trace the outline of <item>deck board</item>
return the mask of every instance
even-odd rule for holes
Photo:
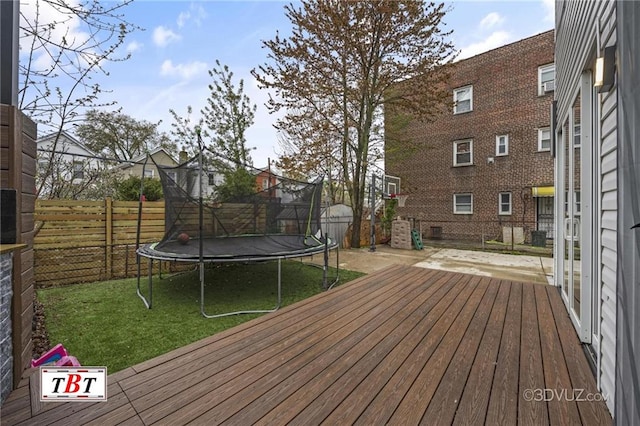
[[[519,379],[520,339],[522,323],[522,283],[512,283],[511,287],[500,347],[498,351],[498,358],[489,400],[489,404],[485,419],[485,424],[502,425],[513,425],[518,423],[517,409],[520,397],[518,393]]]
[[[410,388],[391,417],[391,424],[417,424],[421,422],[422,418],[442,380],[448,366],[463,339],[463,337],[487,290],[489,279],[482,278],[456,318],[448,328],[443,324],[444,336],[429,359],[420,372]]]
[[[595,394],[595,381],[557,289],[548,286],[397,265],[355,281],[108,376],[108,401],[93,403],[39,403],[37,370],[28,371],[2,407],[2,425],[93,424],[107,425],[194,424],[331,425],[338,424],[554,424],[611,424],[611,418],[603,401],[526,401],[522,393],[527,389],[580,389]]]
[[[508,304],[510,287],[509,283],[502,281],[500,285],[487,325],[484,331],[480,345],[464,388],[462,397],[458,406],[453,423],[457,425],[482,424],[484,423],[495,372],[504,322]]]
[[[491,282],[464,335],[442,378],[438,387],[422,419],[422,423],[439,424],[452,424],[455,415],[475,357],[497,295],[499,287],[499,281]]]
[[[447,310],[458,295],[455,291],[451,291],[457,282],[456,277],[444,277],[447,281],[442,298],[432,301],[433,306],[425,315],[418,319],[418,323],[414,326],[409,333],[393,350],[388,356],[375,366],[369,375],[342,401],[335,401],[339,404],[324,421],[326,425],[345,424],[352,424],[359,418],[362,412],[380,392],[415,349],[415,345],[426,335]],[[350,376],[344,376],[342,382],[350,382]],[[331,394],[326,396],[331,399]]]
[[[518,397],[518,423],[525,424],[545,425],[549,423],[548,411],[546,402],[530,398],[522,398],[525,393],[545,389],[544,376],[537,311],[534,287],[525,285],[523,289],[522,300],[522,322],[520,364],[520,373]]]
[[[545,382],[545,388],[553,391],[548,393],[550,398],[548,402],[549,416],[550,423],[558,424],[562,419],[566,419],[569,424],[580,424],[580,419],[568,372],[554,320],[547,294],[544,287],[534,287],[536,295],[538,315],[540,326],[541,350],[543,358]]]
[[[464,307],[480,279],[479,277],[473,277],[467,286],[462,288],[455,300],[418,344],[413,343],[412,352],[395,373],[387,382],[371,403],[355,422],[362,425],[387,422],[408,392],[414,381],[437,348],[447,331]]]

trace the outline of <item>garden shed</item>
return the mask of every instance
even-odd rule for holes
[[[336,204],[331,206],[324,208],[321,215],[321,226],[323,233],[327,234],[331,239],[335,240],[340,244],[340,248],[343,248],[343,241],[348,228],[353,221],[353,212],[350,206],[343,204]]]

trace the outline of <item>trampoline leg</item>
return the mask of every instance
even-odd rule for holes
[[[280,308],[281,304],[281,275],[282,277],[281,268],[281,258],[279,258],[278,261],[278,273],[277,294],[277,303],[273,310],[271,311],[274,311]]]
[[[140,284],[140,277],[141,269],[140,260],[138,256],[137,273],[137,287],[136,291],[138,296],[140,297],[147,308],[151,310],[152,302],[152,260],[148,259],[149,268],[148,275],[148,279],[149,289],[148,287],[149,295],[149,299],[145,298],[145,296],[141,293]]]
[[[336,277],[332,284],[329,286],[327,290],[331,290],[339,281],[339,252],[340,250],[339,245],[336,249]],[[324,266],[327,267],[328,267],[328,265]]]

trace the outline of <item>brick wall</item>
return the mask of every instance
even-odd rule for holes
[[[532,196],[532,186],[553,186],[553,160],[549,151],[538,152],[538,128],[550,126],[550,109],[553,93],[540,96],[538,92],[538,68],[554,62],[554,33],[549,31],[455,63],[451,71],[451,79],[448,84],[453,99],[453,89],[473,85],[473,111],[457,114],[450,109],[429,123],[411,121],[393,137],[386,140],[386,174],[401,176],[402,192],[410,194],[404,208],[398,208],[398,214],[420,220],[423,230],[429,230],[431,226],[442,227],[442,238],[478,239],[484,234],[488,239],[501,235],[501,226],[506,224],[525,227],[525,236],[536,227],[536,198]],[[473,139],[473,165],[454,167],[454,140]],[[464,215],[452,213],[455,193],[473,193],[473,213]],[[500,192],[511,192],[512,214],[498,215],[499,197]],[[508,135],[508,155],[496,156],[496,135]],[[387,111],[386,121],[393,119],[393,111]]]

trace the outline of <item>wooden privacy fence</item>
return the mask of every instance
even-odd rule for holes
[[[136,272],[135,263],[135,249],[139,203],[135,201],[113,201],[110,197],[102,201],[54,200],[37,200],[35,212],[35,279],[38,287],[83,282],[97,281],[130,276]],[[143,202],[140,239],[141,243],[158,241],[164,236],[164,201]]]
[[[60,200],[36,200],[34,251],[36,285],[41,288],[50,286],[137,276],[136,255],[135,250],[139,203],[135,201],[113,201],[110,197],[102,201]],[[263,205],[225,203],[213,208],[215,216],[205,217],[205,230],[211,232],[252,233],[265,228],[269,209]],[[151,202],[144,201],[142,207],[140,237],[140,244],[161,241],[165,231],[165,201]],[[190,205],[183,208],[180,214],[184,231],[196,234],[199,223],[199,213],[196,207]],[[172,262],[162,262],[162,270],[183,270],[190,265],[176,265]],[[154,262],[155,268],[160,267],[161,262]],[[224,229],[215,229],[219,227],[225,224]]]

